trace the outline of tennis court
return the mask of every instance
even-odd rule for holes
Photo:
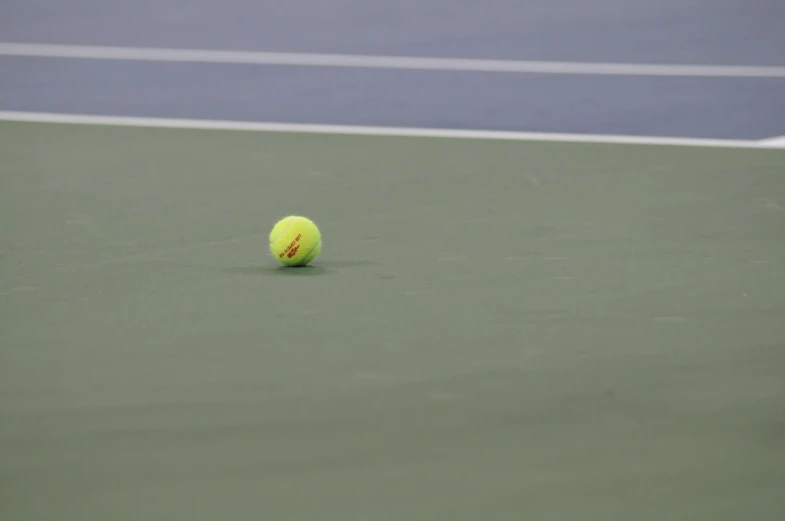
[[[690,9],[675,2],[623,11],[615,33],[575,2],[576,35],[607,33],[592,46],[569,46],[534,22],[568,27],[545,3],[532,3],[530,33],[515,32],[515,6],[495,1],[486,16],[467,6],[476,22],[440,16],[443,2],[405,3],[399,8],[422,21],[402,31],[385,3],[341,2],[334,11],[310,1],[313,19],[236,0],[234,15],[206,0],[193,4],[190,19],[175,0],[156,3],[156,16],[115,1],[87,16],[65,16],[58,9],[84,13],[91,0],[71,0],[36,10],[22,2],[9,3],[0,30],[0,201],[0,517],[5,521],[318,520],[780,520],[785,514],[785,323],[785,111],[781,55],[760,53],[783,38],[765,21],[778,11],[774,1],[720,12],[701,2],[705,33],[690,47],[691,30],[672,21]],[[314,63],[316,55],[274,57],[264,51],[500,59],[483,67],[545,68],[523,59],[624,63],[626,74],[416,70],[416,60],[397,71],[382,59],[367,66],[249,63],[277,59]],[[280,268],[267,250],[267,233],[277,219],[292,212],[312,217],[324,235],[324,251],[311,267]],[[670,52],[629,29],[637,16],[672,34]],[[716,76],[678,75],[678,59],[725,67]],[[172,50],[233,49],[210,64]],[[738,31],[756,27],[760,37],[732,44],[722,38],[739,19]],[[673,63],[659,76],[638,63]],[[615,2],[602,2],[594,9],[619,10]],[[476,62],[458,61],[443,66],[471,68]],[[251,14],[267,31],[252,30]],[[356,28],[377,27],[376,37]]]

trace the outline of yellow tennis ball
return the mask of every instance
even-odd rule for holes
[[[305,266],[312,262],[320,253],[322,246],[321,233],[317,226],[307,217],[293,215],[284,218],[277,222],[271,231],[269,237],[269,247],[273,256],[286,266]]]

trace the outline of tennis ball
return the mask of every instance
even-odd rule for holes
[[[292,215],[279,220],[272,229],[269,236],[269,245],[272,255],[284,265],[294,267],[305,266],[312,262],[320,253],[322,246],[321,233],[317,226],[309,219],[302,216]]]

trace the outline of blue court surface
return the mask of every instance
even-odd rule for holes
[[[785,135],[785,33],[782,29],[785,7],[779,0],[715,1],[646,0],[585,2],[577,0],[517,2],[500,0],[478,3],[442,0],[391,2],[353,0],[276,2],[244,0],[186,2],[173,0],[135,2],[88,0],[60,2],[5,1],[0,18],[0,42],[171,49],[498,60],[699,66],[768,67],[767,73],[747,78],[741,69],[722,77],[641,75],[609,74],[549,74],[297,66],[263,66],[231,63],[167,62],[48,57],[49,52],[18,57],[0,48],[0,110],[176,118],[569,133],[741,139],[762,139]]]
[[[0,521],[781,521],[785,516],[785,5],[782,0],[486,0],[289,0],[3,0],[0,4]],[[287,269],[269,252],[269,232],[278,218],[293,214],[308,215],[322,230],[323,250],[310,266]]]

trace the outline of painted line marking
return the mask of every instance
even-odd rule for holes
[[[219,130],[265,132],[350,135],[410,137],[527,141],[614,144],[627,144],[758,149],[778,149],[783,148],[780,142],[770,143],[766,140],[734,140],[590,134],[572,134],[443,129],[358,126],[277,123],[273,122],[250,122],[184,119],[154,118],[27,112],[0,111],[0,121],[93,125],[200,130]]]
[[[774,137],[765,139],[758,142],[767,147],[772,148],[785,148],[785,136]]]
[[[211,63],[297,66],[308,67],[338,67],[456,71],[556,74],[655,76],[785,78],[785,66],[749,66],[610,63],[476,59],[307,53],[251,51],[235,51],[72,45],[0,42],[0,55],[57,58]]]

